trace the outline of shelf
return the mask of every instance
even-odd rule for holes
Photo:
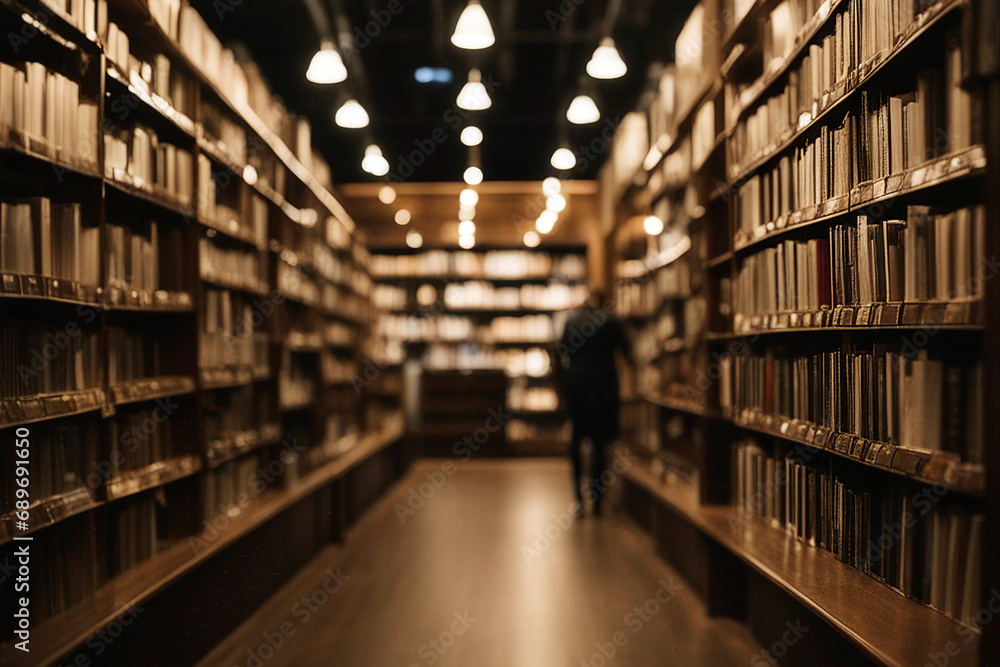
[[[946,331],[981,331],[984,306],[983,301],[954,301],[950,302],[901,302],[846,306],[837,306],[816,311],[788,312],[749,316],[737,314],[734,321],[734,333],[714,334],[715,339],[722,339],[785,333],[798,333],[822,331],[901,331],[930,328]]]
[[[87,35],[76,27],[66,13],[42,3],[38,0],[0,0],[0,6],[15,14],[20,15],[23,21],[26,15],[31,20],[26,22],[45,36],[64,47],[73,50],[81,50],[91,53],[99,52],[101,47],[96,40],[96,35]]]
[[[727,251],[706,261],[706,266],[710,269],[727,266],[732,260],[734,255],[732,251]]]
[[[853,567],[839,561],[824,550],[808,546],[782,530],[758,518],[746,521],[730,506],[699,505],[697,496],[688,485],[668,485],[640,466],[631,466],[624,473],[626,478],[666,505],[701,532],[728,550],[835,629],[869,657],[881,664],[899,667],[925,664],[928,654],[957,641],[959,624],[931,608],[905,597]],[[949,659],[952,666],[975,667],[977,662],[978,641],[964,652]]]
[[[275,444],[281,441],[282,432],[280,424],[266,424],[257,428],[245,430],[236,434],[210,441],[206,447],[206,460],[209,468],[214,468],[263,446]]]
[[[656,394],[648,392],[641,392],[637,398],[661,407],[699,417],[713,418],[717,419],[722,417],[717,412],[702,405],[683,399]]]
[[[518,286],[524,284],[557,284],[580,285],[586,284],[586,280],[581,278],[573,278],[554,276],[528,276],[516,278],[510,277],[469,276],[457,275],[435,275],[427,276],[405,275],[379,275],[373,277],[376,282],[383,283],[406,282],[439,283],[487,282],[501,286]]]
[[[107,310],[112,311],[151,313],[155,312],[172,313],[194,312],[194,304],[191,294],[187,292],[174,292],[163,290],[157,290],[153,292],[146,290],[129,290],[109,289],[104,292],[104,303]]]
[[[130,95],[142,102],[148,112],[154,115],[170,127],[171,131],[186,136],[191,143],[195,141],[196,129],[195,124],[191,118],[172,107],[169,102],[157,94],[146,90],[147,84],[143,81],[138,85],[130,81],[129,77],[119,69],[117,65],[108,60],[106,72],[110,88],[116,88],[123,95]],[[113,102],[111,112],[115,111]],[[128,109],[125,109],[127,115]]]
[[[29,534],[41,529],[55,524],[65,519],[96,507],[102,504],[95,499],[93,492],[89,489],[82,486],[71,491],[49,497],[33,503],[27,510],[28,514]],[[15,516],[13,512],[0,516],[0,545],[10,542],[16,534],[27,534],[22,531],[15,531]]]
[[[202,390],[209,391],[239,387],[252,383],[255,379],[254,367],[246,365],[235,365],[231,366],[221,366],[203,367],[199,369],[199,375]]]
[[[113,501],[151,489],[156,488],[194,474],[201,469],[201,462],[197,456],[190,455],[157,462],[138,470],[119,473],[110,478],[106,483],[105,487],[108,500]]]
[[[148,187],[136,183],[129,174],[107,167],[104,181],[107,186],[124,195],[135,198],[181,216],[187,221],[195,220],[196,216],[193,206],[183,203],[172,196],[162,193],[156,192]]]
[[[0,300],[37,300],[55,304],[92,306],[101,309],[102,289],[96,286],[44,276],[7,273],[0,273]]]
[[[17,399],[11,398],[0,400],[0,428],[24,426],[34,423],[101,410],[106,403],[104,391],[100,387],[57,394],[43,395]]]
[[[234,291],[244,292],[252,296],[263,297],[269,296],[268,286],[260,280],[256,286],[248,284],[242,285],[219,278],[201,275],[200,279],[202,282],[217,288]]]
[[[254,233],[250,230],[240,225],[238,221],[234,218],[227,220],[209,218],[203,215],[198,215],[198,223],[207,230],[206,236],[211,239],[215,232],[231,239],[249,245],[258,250],[263,251],[266,247],[266,240],[255,237]]]
[[[58,150],[38,138],[30,138],[23,132],[12,128],[0,126],[0,152],[25,158],[37,166],[51,167],[50,176],[54,176],[61,182],[66,173],[89,179],[101,179],[97,164],[90,164],[79,161],[68,160],[58,155]]]
[[[170,396],[192,393],[196,390],[195,382],[193,378],[185,376],[162,376],[151,378],[144,378],[125,382],[109,389],[110,402],[114,405],[120,405],[153,400]]]

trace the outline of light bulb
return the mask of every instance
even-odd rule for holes
[[[546,209],[558,213],[564,210],[567,203],[565,197],[560,194],[555,194],[548,197],[546,201]]]
[[[474,219],[476,211],[475,206],[460,206],[458,214],[459,221],[463,221],[470,220]]]
[[[548,177],[542,181],[542,190],[545,195],[549,195],[558,194],[561,190],[561,182],[558,178],[552,177]]]
[[[560,170],[568,170],[573,168],[576,164],[576,158],[572,151],[566,148],[558,148],[552,155],[550,162],[553,167]]]
[[[354,129],[366,127],[369,123],[369,117],[365,109],[355,99],[350,99],[343,104],[337,111],[335,115],[335,122],[339,127]]]
[[[396,198],[396,192],[391,186],[387,185],[381,188],[378,193],[378,198],[380,202],[387,205],[392,204]]]
[[[459,238],[459,245],[464,249],[471,249],[475,244],[475,236],[470,234],[468,235],[461,235]]]
[[[644,231],[648,234],[654,236],[658,235],[663,232],[664,224],[660,218],[654,215],[650,215],[644,218],[643,225]]]
[[[468,81],[463,87],[458,96],[456,101],[459,108],[472,111],[484,110],[490,108],[491,104],[491,100],[485,87],[481,82],[481,72],[477,69],[471,69],[469,75]]]
[[[474,190],[470,188],[466,188],[461,191],[460,196],[460,204],[463,206],[474,206],[478,203],[479,197],[478,193]]]
[[[414,231],[409,231],[406,236],[406,243],[408,247],[413,248],[420,248],[423,242],[422,236],[418,232]]]
[[[307,80],[314,83],[323,84],[332,84],[344,81],[347,77],[347,71],[340,55],[332,41],[324,40],[320,49],[312,58],[306,74]]]
[[[411,219],[411,213],[406,209],[400,209],[395,213],[394,217],[394,221],[399,225],[405,225],[409,223]]]
[[[554,229],[554,225],[557,219],[557,217],[550,211],[545,211],[536,219],[535,227],[538,232],[542,234],[548,234]]]
[[[488,16],[478,0],[471,0],[463,11],[456,26],[455,31],[451,38],[452,43],[459,48],[474,50],[486,48],[494,44],[495,40]]]
[[[471,220],[466,220],[459,223],[458,228],[458,232],[460,236],[475,234],[476,230],[475,223]]]
[[[589,75],[596,79],[613,79],[621,77],[627,72],[627,68],[618,51],[611,37],[604,37],[587,65],[586,70]]]
[[[258,179],[258,174],[255,168],[251,165],[247,164],[244,168],[243,173],[243,177],[246,183],[252,186],[256,184]]]
[[[538,233],[534,231],[529,231],[524,234],[523,240],[525,245],[532,248],[538,246],[541,239]]]
[[[362,161],[362,168],[367,172],[377,176],[382,176],[388,173],[389,167],[387,160],[382,155],[381,149],[377,146],[373,144],[367,147],[365,151],[365,156]]]
[[[483,133],[477,126],[468,126],[462,130],[460,137],[462,143],[467,146],[475,146],[480,144],[483,139]]]
[[[588,95],[579,95],[572,100],[566,114],[567,118],[571,123],[578,124],[587,124],[597,122],[600,118],[600,113],[593,99]]]
[[[483,180],[483,171],[478,167],[473,166],[466,169],[463,176],[465,183],[472,185],[479,185]]]

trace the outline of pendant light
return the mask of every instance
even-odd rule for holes
[[[451,39],[452,43],[459,48],[471,50],[484,49],[494,44],[495,38],[489,19],[479,0],[471,0],[461,14]]]
[[[475,223],[471,220],[466,220],[459,223],[458,228],[458,232],[460,236],[468,235],[472,235],[476,233],[476,228]]]
[[[473,248],[475,244],[475,236],[471,234],[467,235],[461,235],[459,238],[459,243],[460,247],[467,250]]]
[[[529,231],[524,234],[523,240],[526,247],[533,248],[539,245],[541,239],[538,233],[534,231]]]
[[[564,210],[567,204],[566,198],[560,194],[555,194],[548,197],[546,201],[546,209],[553,212],[558,213]]]
[[[535,223],[535,227],[538,232],[542,234],[549,234],[554,228],[554,226],[558,218],[557,214],[549,210],[545,210],[540,214]]]
[[[463,175],[463,178],[466,184],[471,185],[479,185],[483,180],[484,176],[482,170],[478,167],[473,166],[466,169]]]
[[[478,193],[474,190],[470,188],[464,188],[460,194],[460,202],[461,206],[474,206],[478,203],[479,197]]]
[[[623,77],[627,71],[627,67],[615,46],[613,39],[609,36],[602,39],[587,65],[586,70],[589,75],[596,79],[613,79]]]
[[[396,198],[396,192],[390,185],[386,185],[379,189],[378,196],[379,201],[387,205],[392,204]]]
[[[651,215],[644,218],[643,225],[644,231],[651,236],[656,236],[663,232],[664,228],[664,223],[660,218],[654,215]]]
[[[542,193],[548,196],[560,193],[561,189],[561,182],[558,178],[552,177],[546,177],[542,183]]]
[[[459,206],[458,217],[460,221],[473,220],[475,216],[476,211],[475,206]]]
[[[457,98],[456,102],[459,108],[471,111],[478,111],[490,108],[491,104],[491,100],[487,91],[481,80],[481,74],[478,69],[474,68],[470,71],[467,83],[464,85]]]
[[[350,99],[345,102],[337,111],[335,115],[335,121],[337,125],[343,128],[353,129],[364,128],[369,124],[369,117],[363,106],[354,99]]]
[[[597,122],[600,118],[600,113],[595,102],[592,97],[586,94],[582,94],[575,97],[572,101],[566,113],[566,117],[571,123],[580,125]]]
[[[467,126],[461,131],[460,139],[463,144],[470,147],[479,145],[483,139],[483,133],[477,126]]]
[[[389,167],[387,160],[383,157],[381,149],[376,145],[372,144],[367,147],[365,151],[365,156],[362,161],[362,168],[367,172],[376,176],[382,176],[388,173]]]
[[[421,235],[413,229],[412,231],[408,232],[406,236],[406,243],[408,247],[415,249],[421,247],[423,243],[423,239]]]
[[[572,151],[564,147],[559,147],[552,155],[550,162],[553,167],[560,170],[568,170],[573,168],[576,164],[576,158]]]
[[[319,51],[313,57],[307,70],[306,77],[310,82],[321,84],[335,84],[347,79],[347,71],[341,57],[332,40],[324,40]]]
[[[394,215],[394,222],[399,225],[403,226],[409,223],[411,219],[411,215],[408,209],[399,209]]]

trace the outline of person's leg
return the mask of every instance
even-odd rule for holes
[[[607,440],[604,438],[596,438],[592,438],[591,451],[590,485],[595,515],[601,515],[601,506],[603,495],[606,490],[602,478],[605,468],[605,451]]]
[[[582,442],[583,438],[579,428],[573,423],[570,447],[570,455],[572,467],[573,483],[573,490],[582,511],[583,503],[583,497],[581,489],[582,465]]]

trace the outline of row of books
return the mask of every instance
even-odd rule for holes
[[[31,139],[42,142],[54,152],[53,156],[68,162],[95,169],[97,164],[98,105],[81,96],[79,84],[57,72],[48,70],[42,63],[26,62],[23,69],[6,63],[0,63],[0,126],[21,132]]]
[[[202,427],[206,442],[212,442],[243,433],[276,422],[276,416],[273,409],[273,391],[269,384],[263,383],[258,385],[244,385],[229,390],[208,392],[204,395],[202,417]]]
[[[109,22],[103,40],[108,60],[115,65],[140,92],[153,95],[161,99],[171,108],[185,115],[189,120],[193,115],[194,99],[193,90],[194,84],[191,78],[172,65],[170,60],[165,54],[154,54],[150,61],[143,61],[131,52],[132,44],[128,36],[120,26],[113,22]],[[128,110],[121,104],[112,103],[110,111],[121,118]]]
[[[576,254],[557,255],[541,252],[519,251],[490,251],[484,252],[435,250],[412,255],[372,255],[371,270],[375,276],[454,276],[472,278],[516,279],[539,278],[569,279],[580,280],[586,275],[586,258]]]
[[[116,576],[133,568],[164,550],[169,545],[169,509],[163,487],[154,491],[114,506],[109,518],[111,553],[112,575]]]
[[[131,227],[110,224],[106,226],[108,247],[107,254],[107,286],[111,288],[155,291],[161,288],[159,233],[159,225],[154,220]]]
[[[203,520],[211,525],[221,516],[231,515],[244,507],[259,495],[264,478],[257,475],[261,467],[263,452],[256,450],[206,472],[204,485],[205,491]]]
[[[242,366],[267,369],[268,365],[268,350],[266,332],[259,327],[254,326],[254,309],[251,298],[241,293],[228,290],[211,288],[204,291],[201,313],[201,329],[199,339],[199,363],[203,367]]]
[[[204,153],[198,155],[198,215],[204,219],[223,226],[223,228],[240,227],[253,232],[253,238],[258,239],[264,238],[264,234],[256,226],[259,222],[259,218],[252,218],[244,222],[244,216],[240,215],[240,203],[238,197],[239,189],[223,187],[223,183],[218,182],[220,171],[213,169],[213,161]]]
[[[73,491],[85,484],[88,476],[92,471],[91,465],[96,459],[98,454],[97,431],[91,418],[85,417],[67,423],[45,423],[32,428],[30,491],[32,502]],[[0,516],[15,511],[15,484],[6,484],[0,496]],[[5,469],[13,471],[13,445],[4,458]]]
[[[840,432],[850,433],[870,440],[891,443],[911,448],[956,452],[969,463],[981,463],[983,459],[982,420],[982,369],[980,364],[942,359],[912,345],[859,344],[845,343],[842,348],[825,349],[811,354],[778,348],[768,348],[761,353],[728,355],[721,360],[720,406],[724,413],[736,416],[748,411],[802,420]]]
[[[833,553],[838,559],[893,588],[904,595],[930,605],[953,618],[975,625],[974,618],[980,607],[980,591],[983,515],[947,505],[932,506],[919,489],[853,474],[844,466],[833,460],[807,461],[746,439],[734,446],[734,499],[737,510],[745,516],[759,516],[806,543]]]
[[[100,283],[99,262],[100,228],[83,220],[80,204],[54,202],[46,197],[32,197],[27,199],[0,202],[0,272],[51,277],[96,286]]]
[[[216,244],[211,239],[202,237],[199,241],[199,257],[200,275],[203,279],[235,287],[259,291],[265,283],[264,278],[264,256],[257,251],[224,247]]]
[[[108,385],[113,387],[129,382],[146,378],[160,377],[170,365],[165,357],[164,344],[159,335],[148,334],[119,327],[107,327],[108,349]],[[100,358],[95,349],[94,359]]]
[[[528,421],[524,419],[515,418],[508,420],[505,424],[505,437],[507,442],[512,444],[521,443],[569,443],[571,434],[571,426],[569,420],[560,422],[536,421]]]
[[[109,433],[112,455],[110,460],[114,468],[113,475],[143,469],[156,463],[170,459],[174,454],[177,445],[175,435],[176,424],[158,408],[142,409],[117,414],[109,423]]]
[[[161,140],[152,128],[137,123],[133,128],[113,127],[107,129],[104,136],[105,148],[105,172],[114,180],[121,180],[185,206],[191,206],[193,201],[195,176],[192,152]]]
[[[201,123],[207,136],[224,147],[226,155],[238,165],[243,165],[247,163],[247,133],[244,127],[218,106],[204,99],[201,108],[202,112]]]
[[[559,398],[554,388],[549,386],[529,386],[525,381],[519,379],[512,381],[508,389],[506,407],[511,410],[549,412],[556,410],[559,404]]]
[[[444,290],[444,303],[449,308],[472,308],[518,310],[560,310],[580,306],[586,298],[586,288],[582,285],[553,284],[549,285],[538,285],[526,284],[519,287],[494,287],[492,283],[470,281],[461,283],[449,283]]]
[[[83,329],[75,321],[72,327],[59,327],[32,320],[8,320],[0,321],[0,396],[7,399],[76,391],[102,386],[103,371],[100,336],[93,330]]]
[[[649,280],[627,280],[624,275],[617,283],[614,296],[616,300],[615,307],[616,314],[623,316],[651,314],[657,310],[665,299],[684,299],[691,295],[693,285],[698,284],[699,278],[697,268],[690,261],[676,261],[655,271]]]

